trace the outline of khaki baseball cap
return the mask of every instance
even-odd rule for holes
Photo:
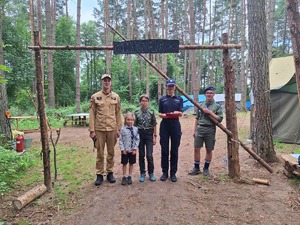
[[[110,78],[111,80],[111,75],[107,74],[103,74],[101,78],[102,81],[104,78]]]

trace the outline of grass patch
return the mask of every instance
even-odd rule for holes
[[[298,148],[292,152],[295,154],[300,154],[300,148]]]
[[[73,198],[81,198],[83,191],[81,187],[92,181],[94,175],[91,169],[95,167],[95,155],[91,152],[83,152],[80,148],[69,146],[56,146],[57,154],[57,166],[58,176],[56,182],[54,179],[53,150],[51,145],[50,147],[51,173],[51,178],[54,185],[52,191],[55,197],[48,202],[47,203],[36,200],[33,204],[48,205],[61,209],[65,209],[74,207],[73,202]],[[21,173],[19,173],[15,176],[15,172],[6,176],[6,180],[13,180],[14,177],[18,178],[13,181],[15,190],[27,190],[35,186],[39,182],[44,183],[43,166],[43,160],[40,149],[34,146],[29,150],[22,157],[30,158],[34,166]],[[26,220],[24,221],[18,221],[18,224],[26,224]],[[21,158],[13,150],[12,152],[19,158]],[[9,188],[4,190],[8,192]],[[11,193],[2,193],[5,195]],[[0,167],[0,171],[4,171]],[[11,164],[7,165],[11,167]],[[9,171],[7,168],[5,171]]]
[[[226,181],[230,180],[230,178],[228,174],[222,173],[218,175],[218,178],[222,181]]]

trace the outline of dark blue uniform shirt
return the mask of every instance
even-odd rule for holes
[[[170,113],[176,111],[184,112],[183,111],[183,99],[179,96],[175,95],[171,97],[170,95],[165,95],[167,96],[162,96],[159,101],[159,113]]]

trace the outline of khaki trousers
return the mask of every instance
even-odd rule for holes
[[[105,143],[107,148],[106,168],[106,172],[113,172],[114,162],[114,147],[117,141],[116,131],[96,131],[97,140],[96,145],[97,150],[96,167],[96,174],[100,174],[103,175],[105,174],[104,167],[104,155]]]

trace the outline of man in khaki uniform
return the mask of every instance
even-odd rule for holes
[[[102,90],[92,95],[90,102],[89,123],[90,138],[96,139],[95,145],[97,149],[96,171],[97,177],[95,184],[97,187],[103,183],[103,175],[105,174],[104,165],[104,149],[106,143],[107,149],[107,161],[106,165],[107,179],[110,183],[114,183],[116,181],[113,175],[114,157],[114,147],[116,143],[119,136],[120,130],[122,126],[122,117],[120,99],[119,95],[111,91],[111,75],[107,74],[103,74],[101,78],[102,82]]]

